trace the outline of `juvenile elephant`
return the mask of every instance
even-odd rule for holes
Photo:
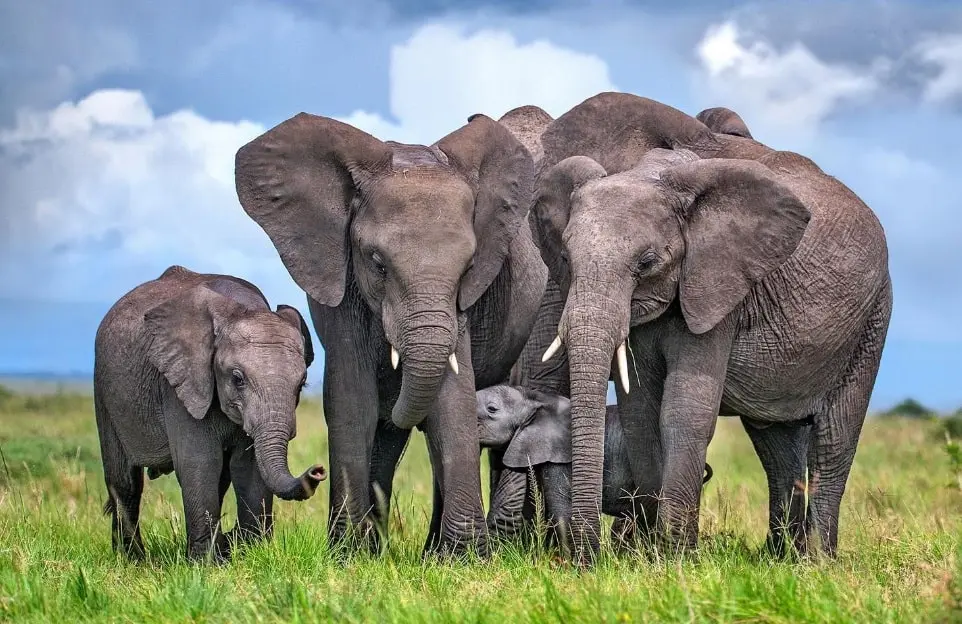
[[[477,414],[481,447],[501,451],[506,469],[525,475],[529,468],[533,469],[537,485],[542,495],[547,523],[554,530],[556,539],[567,537],[563,527],[570,526],[571,508],[570,486],[571,472],[571,432],[570,401],[562,395],[509,385],[498,385],[477,392]],[[612,531],[620,539],[636,523],[634,499],[635,487],[630,465],[629,454],[616,405],[608,405],[606,409],[601,513],[617,518]],[[706,463],[703,484],[712,478],[712,467]],[[504,515],[497,510],[498,500],[492,500],[492,512],[498,517]],[[561,542],[566,551],[571,545],[563,538]]]
[[[743,136],[716,133],[699,121],[669,106],[630,94],[602,93],[586,100],[547,126],[541,138],[544,151],[531,216],[546,264],[567,298],[558,336],[545,357],[565,346],[571,371],[572,449],[572,518],[578,561],[588,562],[597,550],[607,381],[615,364],[619,411],[629,447],[633,475],[657,530],[671,548],[696,546],[701,472],[717,414],[740,415],[769,479],[770,545],[779,552],[790,541],[803,553],[818,542],[828,555],[836,553],[839,507],[878,370],[893,305],[885,234],[875,214],[848,188],[802,155],[775,150]],[[806,469],[813,484],[805,506]]]
[[[297,309],[281,304],[272,312],[261,290],[242,279],[225,275],[201,274],[173,265],[157,278],[133,289],[112,306],[99,326],[95,341],[94,400],[108,499],[104,509],[112,518],[112,547],[139,558],[144,554],[139,524],[144,468],[151,479],[174,471],[182,489],[189,555],[193,560],[212,554],[217,558],[227,557],[227,542],[219,527],[223,497],[232,482],[237,500],[237,530],[242,541],[271,535],[273,494],[286,500],[307,500],[327,473],[317,464],[296,478],[288,472],[287,444],[295,435],[295,411],[313,354],[311,336]]]
[[[547,270],[523,222],[530,205],[533,177],[532,157],[507,129],[484,115],[473,115],[466,125],[430,146],[384,142],[358,129],[332,119],[301,113],[261,135],[237,151],[235,167],[237,193],[244,210],[266,231],[295,282],[307,292],[314,326],[325,350],[324,409],[328,425],[331,468],[329,538],[334,545],[355,534],[371,548],[378,548],[386,527],[394,473],[413,426],[425,430],[434,474],[434,506],[425,551],[457,552],[472,546],[483,555],[488,536],[481,502],[479,454],[474,409],[476,389],[506,381],[531,331],[547,281]]]

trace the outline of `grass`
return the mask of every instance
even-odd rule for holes
[[[270,622],[276,621],[417,622],[614,622],[685,621],[712,622],[865,622],[962,621],[962,579],[956,562],[962,551],[962,490],[938,422],[892,418],[867,421],[843,506],[839,558],[835,561],[784,562],[771,559],[761,551],[767,520],[767,493],[762,470],[738,421],[722,420],[708,453],[716,474],[704,492],[701,545],[698,557],[661,559],[638,556],[616,557],[606,550],[596,569],[580,573],[559,564],[550,554],[505,547],[486,561],[439,563],[420,559],[430,508],[430,473],[423,437],[416,432],[398,471],[390,548],[383,558],[360,555],[341,561],[328,552],[326,543],[327,489],[305,503],[278,503],[275,540],[238,551],[228,565],[215,567],[186,563],[180,492],[173,474],[147,483],[142,523],[148,558],[144,564],[131,564],[110,552],[109,521],[100,513],[105,494],[91,401],[88,396],[60,393],[43,396],[0,395],[0,617],[3,621]],[[326,435],[319,405],[305,400],[292,453],[293,469],[327,458]],[[226,525],[232,525],[233,503],[229,494]]]

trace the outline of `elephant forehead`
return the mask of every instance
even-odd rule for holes
[[[292,324],[279,317],[275,313],[268,311],[249,315],[237,319],[227,327],[224,336],[231,342],[239,345],[248,344],[262,344],[283,345],[298,349],[303,349],[303,338],[299,330],[294,328]]]
[[[438,148],[434,146],[413,145],[389,142],[392,149],[392,169],[399,170],[408,168],[431,167],[446,168],[449,164],[447,156]]]
[[[467,217],[473,216],[474,195],[467,183],[451,170],[432,167],[421,167],[412,169],[402,169],[377,181],[372,190],[370,205],[375,212],[384,213],[411,212],[427,208],[441,216],[445,213],[455,213]]]

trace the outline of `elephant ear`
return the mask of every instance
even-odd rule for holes
[[[192,417],[196,419],[204,418],[212,403],[215,384],[213,373],[214,339],[219,329],[233,316],[242,312],[242,306],[203,285],[197,285],[175,298],[169,300],[147,311],[144,316],[145,329],[150,339],[147,354],[148,361],[162,374]]]
[[[531,155],[535,163],[539,162],[543,155],[543,149],[541,141],[541,137],[544,131],[553,119],[547,112],[537,106],[527,105],[512,109],[499,118],[498,123],[504,126],[521,142]]]
[[[475,191],[474,231],[477,243],[473,266],[462,277],[459,294],[459,309],[466,310],[478,300],[499,273],[513,239],[517,234],[523,218],[529,209],[534,177],[534,168],[531,156],[522,144],[504,127],[485,115],[476,114],[471,117],[468,124],[443,138],[436,144]]]
[[[570,219],[571,199],[572,194],[590,180],[598,179],[607,175],[603,167],[591,158],[584,156],[572,156],[541,172],[536,187],[534,200],[529,218],[532,234],[553,280],[560,285],[568,282],[567,265],[562,253],[564,248],[562,237]]]
[[[704,124],[712,131],[716,133],[742,137],[744,138],[753,139],[753,137],[742,118],[736,112],[724,107],[707,108],[696,115],[696,119]]]
[[[316,302],[335,307],[341,302],[345,290],[349,248],[348,229],[352,208],[360,188],[367,182],[371,171],[389,165],[392,153],[389,146],[372,136],[346,124],[324,117],[299,113],[241,147],[235,156],[235,181],[238,198],[244,210],[267,233],[295,282]]]
[[[687,224],[685,254],[679,288],[680,305],[689,330],[700,335],[713,328],[744,299],[754,286],[786,261],[799,245],[811,216],[810,212],[797,196],[763,165],[754,161],[731,159],[706,159],[670,168],[661,173],[661,182],[681,197],[681,217]]]
[[[525,400],[532,415],[516,432],[504,453],[503,460],[504,465],[510,468],[521,469],[546,463],[556,463],[563,464],[571,462],[571,435],[570,404],[539,392],[526,391]]]
[[[305,363],[306,367],[310,367],[315,357],[312,340],[309,328],[299,311],[294,307],[284,304],[277,305],[276,313],[290,323],[301,332],[304,342],[304,349]]]

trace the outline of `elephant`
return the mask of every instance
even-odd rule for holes
[[[565,529],[570,523],[571,433],[570,400],[562,395],[511,385],[498,385],[477,391],[477,414],[481,447],[502,451],[505,468],[525,475],[529,469],[533,469],[538,488],[542,494],[546,518],[554,539],[567,552],[571,550]],[[635,524],[634,485],[628,452],[616,405],[606,405],[601,513],[615,517],[612,533],[613,541],[626,541],[625,536]],[[703,485],[712,478],[713,470],[706,462]],[[498,501],[492,501],[493,509]]]
[[[714,107],[703,110],[696,115],[696,120],[700,121],[713,132],[721,134],[726,134],[750,139],[754,138],[742,118],[736,112],[724,107]]]
[[[385,539],[395,469],[414,426],[425,432],[434,476],[433,511],[423,553],[454,555],[469,551],[487,554],[487,530],[482,506],[477,431],[473,416],[476,389],[503,382],[519,357],[535,321],[547,280],[547,270],[524,222],[531,201],[534,170],[531,156],[509,131],[486,115],[473,115],[465,125],[430,146],[385,142],[344,122],[300,112],[240,148],[235,157],[235,188],[242,208],[267,234],[292,278],[306,292],[314,327],[324,349],[323,401],[329,436],[331,513],[328,526],[330,544],[379,551]]]
[[[567,396],[569,385],[567,359],[563,354],[546,362],[541,357],[554,338],[564,303],[560,288],[549,276],[534,325],[519,358],[511,369],[509,384]],[[525,473],[505,469],[502,459],[503,449],[492,448],[488,450],[489,468],[489,508],[487,520],[488,531],[500,538],[509,539],[530,534],[534,526],[536,505],[533,489],[529,488]],[[536,167],[543,152],[540,142],[541,131],[554,119],[538,106],[524,105],[508,111],[498,119],[498,123],[508,129],[530,153]],[[523,227],[530,227],[525,217]]]
[[[698,120],[668,105],[628,93],[604,92],[587,99],[550,123],[541,135],[544,155],[538,172],[531,218],[546,265],[566,296],[563,317],[545,358],[565,347],[571,372],[572,465],[572,519],[576,562],[589,566],[597,553],[607,383],[617,369],[617,401],[631,457],[632,472],[661,544],[677,551],[697,547],[701,468],[718,414],[740,416],[769,480],[769,547],[780,553],[820,551],[835,556],[840,504],[875,381],[891,315],[892,290],[885,233],[876,215],[855,193],[801,154],[774,150],[750,138],[714,132]]]
[[[196,560],[212,556],[216,560],[228,559],[230,543],[219,527],[223,499],[229,485],[234,484],[238,517],[235,531],[240,542],[266,538],[273,533],[273,495],[285,500],[306,500],[326,476],[324,466],[314,465],[297,478],[288,471],[287,444],[296,435],[295,410],[314,354],[308,326],[295,308],[281,304],[273,312],[261,291],[251,283],[230,275],[203,274],[175,265],[125,294],[110,308],[98,328],[95,341],[94,404],[108,498],[103,512],[111,516],[113,549],[136,559],[145,556],[139,521],[145,467],[150,480],[174,472],[182,489],[189,558]]]

